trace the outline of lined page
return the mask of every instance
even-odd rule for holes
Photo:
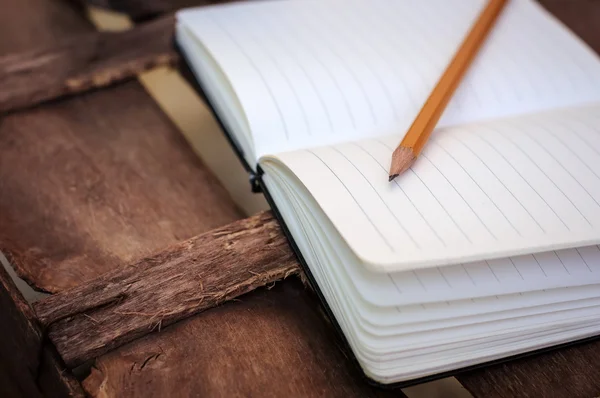
[[[482,0],[463,0],[456,2],[441,0],[414,1],[410,0],[289,0],[269,1],[191,9],[178,13],[178,23],[186,26],[208,50],[225,73],[239,98],[254,138],[256,157],[301,148],[328,145],[351,140],[401,134],[407,130],[486,1]],[[440,127],[596,101],[600,101],[600,64],[596,56],[535,3],[529,0],[511,0],[443,116]]]
[[[353,251],[368,267],[381,271],[399,271],[429,266],[469,262],[600,243],[600,105],[517,118],[438,129],[413,167],[391,183],[387,183],[387,165],[399,136],[366,140],[281,154],[277,158],[302,182]],[[502,278],[506,269],[518,269],[518,264],[497,261],[497,277]]]

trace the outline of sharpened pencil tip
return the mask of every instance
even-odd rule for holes
[[[414,161],[415,157],[412,148],[409,148],[400,146],[392,153],[392,159],[391,166],[389,172],[389,180],[390,182],[405,171],[410,168]]]

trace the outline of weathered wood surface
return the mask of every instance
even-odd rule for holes
[[[173,47],[174,17],[165,16],[154,21],[143,24],[125,32],[93,32],[69,37],[55,45],[0,56],[0,113],[11,111],[36,105],[42,102],[106,86],[128,79],[135,78],[137,74],[153,67],[174,64],[177,57]]]
[[[56,292],[92,279],[110,270],[135,261],[167,246],[239,218],[240,214],[224,189],[192,151],[179,133],[137,82],[133,81],[114,88],[90,93],[25,112],[6,116],[0,125],[0,221],[4,234],[13,241],[0,241],[0,250],[11,253],[18,273],[32,284],[46,291]]]
[[[593,342],[580,346],[562,349],[553,353],[515,361],[462,375],[458,377],[462,384],[476,397],[502,398],[507,397],[551,397],[588,398],[600,396],[600,362],[598,358],[600,353],[600,342]]]
[[[70,2],[66,0],[43,1],[39,0],[3,0],[0,11],[0,55],[30,50],[37,47],[53,46],[71,37],[76,32],[80,33],[93,30],[92,26]]]
[[[115,270],[190,237],[241,217],[227,195],[192,152],[136,81],[124,84],[4,116],[0,125],[0,248],[10,256],[19,273],[36,286],[55,292],[81,285],[111,270]],[[284,302],[281,296],[266,299],[262,295],[252,300],[259,311],[251,312],[234,302],[216,308],[211,322],[203,323],[204,316],[192,317],[182,323],[201,322],[202,326],[179,331],[177,323],[169,333],[156,330],[151,339],[162,347],[178,347],[178,356],[169,355],[159,371],[150,373],[151,360],[143,366],[145,379],[127,374],[134,369],[132,363],[112,360],[109,356],[98,358],[99,367],[107,365],[102,376],[112,381],[99,386],[98,395],[108,396],[152,395],[175,396],[203,388],[214,396],[223,396],[234,389],[241,395],[275,395],[284,390],[311,396],[341,396],[346,391],[370,391],[367,395],[376,396],[350,367],[312,301],[297,310],[296,305],[310,299],[303,290]],[[70,36],[74,37],[93,30],[87,23],[64,24],[55,36],[50,28],[59,11],[38,15],[30,21],[19,17],[26,11],[7,16],[4,12],[21,5],[15,0],[15,5],[3,9],[0,17],[19,22],[0,26],[0,39],[27,32],[23,46],[7,47],[4,53],[55,45]],[[249,329],[245,334],[241,328],[228,340],[237,348],[251,343],[254,348],[236,352],[229,345],[218,347],[224,351],[212,367],[206,359],[214,355],[207,349],[189,350],[201,341],[218,341],[227,325],[237,320]],[[26,0],[26,8],[64,7],[61,1]],[[240,383],[196,382],[210,376],[221,375],[221,381],[233,374]],[[114,384],[114,376],[125,375],[126,385]],[[137,346],[128,346],[130,355],[137,355]],[[224,316],[230,307],[236,308],[236,314]],[[145,344],[145,338],[136,340],[133,344]],[[110,355],[119,356],[121,351],[116,349]],[[142,346],[139,357],[146,355]]]
[[[110,270],[135,261],[167,246],[240,218],[240,213],[226,192],[139,83],[132,81],[125,84],[89,93],[29,110],[2,116],[0,122],[0,250],[12,254],[18,274],[41,290],[56,292],[94,278]],[[53,47],[73,38],[95,32],[95,28],[68,2],[60,0],[5,0],[0,13],[0,54],[19,53],[41,47]]]
[[[0,265],[0,397],[82,396],[83,392],[80,386],[58,360],[53,347],[46,343],[32,311],[7,275],[4,269]],[[91,29],[91,25],[82,17],[81,10],[73,8],[64,1],[16,0],[3,0],[0,13],[0,56],[8,53],[24,51],[35,46],[51,46],[59,40],[66,40],[73,31]],[[0,216],[0,236],[8,233],[7,226]],[[6,186],[0,176],[0,196],[6,195]],[[0,174],[7,173],[6,165],[2,164]],[[0,131],[5,120],[0,117]],[[7,210],[0,205],[0,215]]]
[[[197,396],[204,397],[404,397],[401,391],[381,391],[369,386],[348,360],[331,328],[325,323],[313,296],[295,278],[277,284],[271,289],[260,289],[231,302],[178,323],[105,355],[97,361],[91,374],[82,384],[91,397],[119,397],[125,393],[129,397]]]
[[[33,398],[47,396],[64,397],[68,396],[75,397],[83,396],[83,391],[77,381],[73,379],[58,360],[53,348],[44,344],[42,332],[29,305],[27,304],[3,267],[0,264],[0,397],[29,397]]]
[[[38,318],[49,331],[50,338],[68,366],[73,367],[137,338],[193,314],[220,304],[260,287],[299,272],[299,268],[275,219],[267,212],[225,226],[172,246],[150,257],[114,271],[88,283],[67,291],[53,295],[34,304]]]
[[[204,167],[187,157],[193,156],[137,83],[132,83],[42,107],[32,112],[7,116],[0,121],[0,226],[7,239],[0,239],[0,247],[12,253],[21,273],[40,286],[56,291],[77,285],[130,262],[134,262],[166,246],[238,217],[235,207],[216,201],[223,213],[195,215],[201,208],[187,202],[196,192],[197,171]],[[242,302],[229,303],[185,320],[98,358],[96,370],[86,382],[86,388],[94,394],[108,396],[136,395],[161,396],[190,392],[203,391],[210,395],[268,395],[272,390],[274,395],[335,396],[351,390],[374,396],[335,347],[337,340],[318,314],[312,297],[300,291],[289,299],[274,293],[279,288],[286,289],[291,285],[288,280],[262,296],[257,292],[241,297]],[[596,377],[589,369],[600,369],[596,345],[587,344],[563,358],[564,351],[547,355],[555,366],[552,371],[522,362],[512,363],[516,368],[492,368],[462,377],[461,381],[478,396],[557,396],[556,392],[570,391],[584,396],[595,387],[585,376]],[[0,14],[0,54],[56,44],[71,36],[91,31],[91,27],[74,11],[69,11],[61,0],[7,0]],[[577,33],[597,31],[597,24],[583,21],[598,15],[597,1],[564,2],[548,0],[544,2],[553,12],[569,15]],[[167,183],[173,175],[166,170],[182,159],[191,170],[187,173],[176,172],[173,184]],[[558,373],[565,390],[561,390],[550,382],[543,385],[531,382],[539,375],[544,381]],[[174,211],[167,206],[169,188],[180,190],[171,197],[187,199],[174,205],[184,210]],[[150,174],[160,181],[160,189],[152,190]],[[157,355],[157,347],[167,347],[168,355]],[[586,39],[597,49],[597,35]],[[154,135],[159,135],[160,140],[148,144]],[[570,383],[591,389],[570,388]],[[215,208],[210,197],[206,208]],[[129,151],[143,144],[141,152]],[[171,155],[163,162],[163,151]],[[143,129],[148,138],[136,133]],[[123,242],[134,242],[129,248]]]

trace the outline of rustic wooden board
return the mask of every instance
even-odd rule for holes
[[[52,347],[44,344],[42,333],[34,317],[33,312],[16,288],[3,268],[0,265],[0,396],[5,397],[78,396],[83,396],[83,390],[58,360]],[[15,0],[6,0],[2,3],[0,15],[0,55],[24,50],[34,45],[47,46],[54,44],[56,40],[66,40],[74,30],[84,30],[91,29],[91,25],[81,16],[81,10],[73,8],[63,1]],[[6,233],[4,222],[0,220],[0,235]],[[5,191],[5,186],[0,178],[0,197]],[[0,214],[7,210],[0,206]],[[2,171],[8,172],[3,164]],[[0,126],[5,120],[0,118]]]
[[[260,289],[239,299],[180,322],[146,338],[138,340],[106,355],[98,360],[91,374],[83,383],[85,389],[92,397],[117,397],[126,391],[128,397],[159,397],[172,396],[229,397],[403,397],[401,391],[387,392],[371,388],[347,359],[330,327],[324,322],[314,298],[298,281],[288,280],[269,289]]]
[[[3,267],[0,264],[0,397],[34,397],[50,396],[63,397],[67,396],[78,397],[83,396],[83,391],[77,381],[73,379],[61,364],[52,348],[44,344],[43,335],[32,310],[27,304]]]
[[[600,396],[600,362],[598,358],[600,353],[600,342],[593,342],[580,346],[563,349],[559,351],[526,359],[510,362],[506,364],[494,366],[458,377],[462,384],[475,396],[494,398],[511,397],[553,397],[588,398]]]
[[[173,47],[174,20],[172,16],[166,16],[123,32],[92,32],[68,38],[54,45],[0,56],[0,113],[6,112],[33,106],[42,102],[110,85],[123,80],[135,78],[137,74],[153,67],[175,64],[177,56]]]
[[[20,273],[35,285],[51,292],[80,285],[104,273],[145,257],[169,245],[241,217],[224,191],[193,153],[136,81],[5,116],[0,125],[0,246]],[[245,335],[240,327],[230,340],[234,347],[250,342],[256,347],[245,356],[230,355],[219,361],[220,373],[233,368],[243,384],[203,384],[213,395],[223,396],[234,387],[241,391],[305,391],[310,395],[336,396],[345,391],[369,391],[367,385],[358,378],[337,346],[329,328],[309,295],[301,289],[288,300],[269,291],[252,301],[260,313],[250,313],[245,306],[232,315],[221,306],[203,327],[152,334],[161,346],[179,347],[179,355],[151,378],[152,382],[126,375],[125,386],[100,384],[98,396],[111,386],[110,396],[129,396],[132,388],[146,396],[153,394],[151,383],[163,385],[162,396],[177,396],[200,387],[195,381],[214,374],[206,356],[212,357],[209,351],[185,350],[201,341],[218,341],[228,324],[239,319],[253,330]],[[31,27],[31,45],[39,35],[49,34],[41,26],[54,22],[51,13],[37,16],[38,21],[12,24],[6,33],[0,25],[0,38]],[[125,375],[133,369],[130,363],[114,362],[105,357],[105,377],[114,372]],[[54,40],[90,31],[88,24],[75,24]],[[27,7],[47,4],[44,0],[28,0]],[[259,361],[261,351],[270,353],[266,361]],[[40,45],[51,46],[57,42],[40,40]],[[276,375],[271,360],[279,357],[286,360],[275,363]],[[26,48],[7,48],[7,52],[22,51]],[[9,17],[17,21],[21,11]],[[279,384],[267,389],[274,379]],[[271,336],[280,336],[275,344]],[[173,375],[186,375],[184,380]],[[145,344],[145,338],[135,342]],[[147,362],[143,370],[151,369]],[[237,308],[236,302],[227,306]]]
[[[238,218],[240,214],[224,189],[191,150],[181,136],[136,81],[113,88],[83,95],[27,112],[6,116],[0,126],[0,219],[4,234],[12,238],[12,243],[0,242],[0,250],[11,253],[18,273],[39,288],[53,292],[77,285],[110,270],[139,259],[167,246]]]
[[[68,366],[73,367],[139,337],[203,310],[208,309],[265,285],[299,272],[299,267],[275,219],[268,213],[262,213],[252,217],[241,220],[172,246],[153,256],[106,274],[95,280],[65,292],[53,295],[35,304],[35,309],[39,320],[49,331],[50,338]]]
[[[39,0],[3,0],[0,15],[0,55],[33,49],[39,47],[53,46],[59,42],[67,39],[76,33],[91,31],[93,28],[89,21],[82,17],[80,10],[75,8],[68,0],[43,1]]]
[[[3,118],[0,122],[0,224],[4,238],[0,238],[0,249],[9,251],[21,274],[45,289],[56,291],[79,284],[191,236],[239,217],[237,210],[137,83],[131,83]],[[196,316],[99,358],[96,371],[85,381],[87,390],[97,395],[119,396],[131,391],[147,396],[202,391],[210,395],[241,395],[267,391],[277,395],[291,394],[336,396],[351,390],[363,395],[373,395],[336,348],[337,341],[316,308],[315,300],[298,286],[295,293],[280,293],[275,289],[292,289],[289,280],[272,290],[253,293],[241,298],[242,302],[230,303]],[[567,391],[583,396],[597,388],[590,380],[600,366],[595,345],[587,345],[540,359],[554,370],[535,362],[516,362],[463,376],[461,380],[474,394],[485,396],[555,396]],[[41,46],[52,46],[67,37],[91,31],[90,26],[59,0],[8,0],[0,14],[0,54]],[[573,29],[580,35],[597,33],[598,2],[545,0],[547,7],[574,23]],[[218,192],[205,199],[208,191],[200,188],[208,180]],[[221,384],[206,375],[220,375],[228,384]],[[597,50],[599,34],[587,39]],[[556,374],[566,390],[553,385]],[[547,383],[538,385],[530,381],[538,376]],[[169,356],[156,351],[167,346]]]
[[[124,85],[79,96],[25,112],[10,114],[0,120],[0,250],[12,254],[18,274],[42,290],[54,292],[76,285],[177,242],[240,218],[240,214],[224,189],[189,147],[180,134],[138,83],[133,81]],[[94,32],[95,28],[68,2],[61,0],[8,0],[0,14],[0,54],[19,53],[42,46],[51,47],[76,37]]]

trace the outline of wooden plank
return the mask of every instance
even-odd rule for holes
[[[231,302],[180,322],[101,357],[96,363],[91,374],[82,384],[91,397],[117,397],[126,392],[128,397],[199,396],[207,397],[403,397],[402,391],[384,391],[371,387],[345,357],[349,355],[340,347],[332,330],[323,320],[314,297],[306,291],[300,282],[291,279],[274,286],[271,290],[260,289]]]
[[[133,81],[120,86],[83,95],[26,112],[7,116],[0,125],[0,217],[4,235],[10,237],[10,241],[0,239],[0,250],[10,253],[17,272],[32,284],[46,291],[55,292],[74,286],[175,243],[239,218],[240,214],[226,192],[137,82]]]
[[[558,397],[583,398],[596,397],[600,395],[600,362],[598,358],[600,351],[600,340],[568,348],[564,348],[554,352],[490,367],[458,376],[459,381],[475,396],[494,398],[511,397]]]
[[[53,396],[84,396],[79,384],[59,360],[53,347],[46,343],[32,311],[10,279],[4,269],[0,266],[0,346],[0,396],[7,397],[25,396],[30,397]],[[82,18],[81,10],[73,8],[62,0],[49,1],[27,0],[4,0],[0,14],[0,54],[22,51],[34,45],[43,46],[53,45],[57,40],[65,40],[75,31],[93,29],[88,21]],[[0,236],[6,233],[6,225],[0,220]],[[4,192],[5,186],[0,179],[0,192]],[[0,214],[6,210],[0,206]]]
[[[0,15],[0,55],[28,50],[38,47],[52,46],[71,37],[76,33],[93,31],[93,27],[69,1],[63,0],[44,1],[40,0],[3,0]]]
[[[138,83],[133,81],[123,85],[57,102],[25,112],[3,116],[0,128],[0,249],[12,256],[17,272],[33,286],[45,291],[54,292],[74,286],[108,271],[146,256],[169,245],[240,218],[241,214],[220,184],[193,152],[180,134]],[[7,0],[0,15],[0,54],[20,52],[41,46],[52,47],[70,38],[95,32],[95,28],[63,0]]]
[[[0,113],[33,106],[45,101],[80,93],[91,89],[103,87],[128,79],[135,78],[138,73],[157,66],[174,64],[177,57],[172,45],[174,24],[173,16],[166,16],[159,19],[123,32],[92,32],[72,37],[52,46],[0,56]]]
[[[78,383],[61,364],[52,348],[44,345],[42,332],[38,325],[33,312],[20,293],[2,266],[0,266],[0,327],[0,397],[14,397],[21,396],[25,397],[60,396],[83,397],[83,391]]]
[[[152,256],[117,270],[71,290],[53,295],[35,304],[35,310],[42,324],[48,328],[50,338],[68,366],[73,367],[131,341],[179,320],[237,297],[254,289],[298,273],[299,268],[276,221],[270,213],[263,213],[241,220],[172,246]]]

